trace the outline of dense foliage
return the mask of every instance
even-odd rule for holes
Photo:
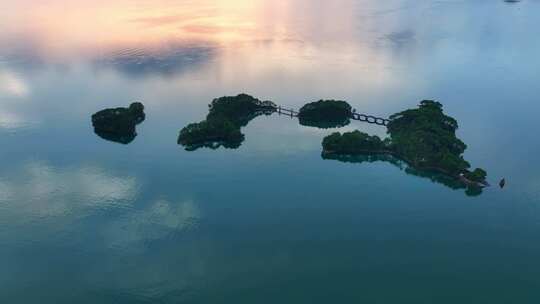
[[[209,113],[204,121],[197,123],[192,123],[181,130],[178,139],[178,143],[186,147],[187,150],[194,150],[200,147],[209,147],[214,149],[222,146],[226,148],[238,148],[244,139],[244,135],[240,131],[241,127],[245,126],[254,118],[262,114],[270,114],[275,111],[276,107],[272,102],[266,101],[262,101],[245,94],[232,97],[231,96],[214,99],[209,106]]]
[[[189,148],[193,148],[199,146],[207,146],[212,147],[214,143],[221,142],[224,146],[232,148],[239,146],[244,139],[244,136],[237,127],[228,120],[217,119],[215,120],[206,120],[199,123],[194,123],[190,124],[181,130],[178,143]]]
[[[384,152],[388,151],[386,144],[377,136],[371,136],[357,130],[355,131],[341,134],[337,132],[330,135],[324,138],[322,143],[324,151],[328,154],[358,154],[374,152]]]
[[[382,141],[378,136],[370,136],[359,131],[350,132],[342,134],[336,132],[323,139],[323,154],[334,154],[343,155],[387,153],[403,159],[415,169],[441,172],[456,179],[464,177],[464,181],[473,186],[480,186],[485,184],[487,173],[481,169],[476,169],[472,172],[469,171],[470,165],[462,156],[467,146],[455,136],[458,125],[457,121],[443,113],[442,105],[435,101],[425,100],[420,103],[418,108],[404,111],[391,116],[388,128],[389,138]]]
[[[346,101],[332,100],[319,100],[319,101],[306,104],[299,111],[298,117],[299,117],[300,124],[307,126],[312,126],[322,128],[330,128],[341,127],[349,124],[352,113],[352,108]]]
[[[485,181],[487,176],[487,172],[485,170],[478,168],[471,172],[467,171],[464,174],[464,175],[467,179],[471,181],[480,183]]]
[[[130,143],[136,136],[136,125],[141,123],[145,119],[144,106],[140,103],[136,102],[131,104],[128,108],[117,108],[105,109],[93,114],[91,118],[95,133],[99,136],[107,140],[125,144]]]
[[[225,119],[237,126],[240,127],[246,126],[250,120],[259,115],[274,112],[276,108],[275,104],[269,101],[261,101],[247,94],[241,94],[233,97],[229,96],[214,99],[209,106],[209,113],[207,116],[207,120],[221,120]]]
[[[393,150],[398,154],[402,156],[414,166],[427,168],[431,167],[443,170],[450,174],[458,174],[469,168],[470,164],[464,160],[462,155],[466,149],[466,145],[454,135],[459,125],[456,120],[444,114],[440,103],[429,100],[425,100],[420,103],[419,109],[411,109],[392,115],[388,127],[388,132],[391,138]]]

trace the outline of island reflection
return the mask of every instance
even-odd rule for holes
[[[420,170],[410,166],[404,161],[391,155],[383,154],[377,154],[349,155],[323,154],[320,156],[325,160],[336,160],[344,163],[361,164],[380,162],[386,162],[398,168],[406,174],[426,179],[428,179],[434,183],[440,184],[454,190],[465,190],[465,194],[469,196],[477,196],[483,193],[483,188],[477,187],[468,187],[463,183],[450,176],[438,172],[426,170]]]

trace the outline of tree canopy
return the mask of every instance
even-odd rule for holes
[[[457,138],[455,133],[458,128],[458,124],[455,119],[444,114],[442,105],[438,102],[430,100],[423,100],[417,109],[411,109],[392,115],[388,124],[388,132],[390,136],[393,150],[417,167],[436,167],[448,172],[450,174],[458,174],[470,168],[470,164],[464,160],[462,155],[467,147],[459,138]]]
[[[144,107],[142,103],[136,102],[131,104],[128,108],[121,107],[117,108],[111,108],[102,110],[93,114],[91,118],[95,133],[102,138],[111,141],[124,144],[127,144],[134,140],[136,136],[136,126],[145,120]]]
[[[260,115],[273,113],[277,107],[271,101],[261,101],[247,94],[241,94],[236,96],[227,96],[215,99],[212,102],[209,106],[209,112],[205,121],[190,124],[181,130],[178,139],[178,143],[184,146],[188,150],[195,150],[201,147],[208,147],[214,149],[218,148],[222,146],[226,148],[239,148],[245,137],[241,132],[241,127],[246,126],[251,120]]]
[[[383,152],[389,151],[385,143],[377,136],[370,136],[367,134],[357,130],[352,132],[342,133],[336,132],[324,138],[322,143],[324,151],[330,154],[357,154],[368,153],[378,151]]]
[[[373,136],[357,131],[342,133],[334,133],[324,138],[322,143],[323,147],[323,154],[351,155],[360,154],[377,154],[384,153],[393,155],[407,162],[410,166],[418,171],[436,171],[447,175],[466,183],[471,187],[486,185],[487,172],[479,168],[469,172],[470,164],[463,158],[463,154],[467,147],[456,135],[458,124],[455,119],[444,114],[442,104],[432,100],[425,100],[419,103],[418,108],[406,110],[390,116],[390,121],[387,126],[389,137],[383,141],[378,136]],[[470,194],[478,192],[470,190]]]
[[[315,102],[309,103],[303,106],[299,111],[298,117],[301,125],[322,128],[332,128],[341,127],[349,124],[352,112],[352,107],[347,102],[338,100],[320,100]]]

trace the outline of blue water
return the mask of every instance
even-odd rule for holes
[[[77,1],[51,0],[41,3],[25,0],[15,3],[0,2],[0,302],[5,303],[487,303],[538,303],[540,299],[540,205],[539,141],[536,128],[540,106],[538,102],[540,2],[395,0],[177,1]],[[257,117],[242,131],[247,138],[239,149],[185,151],[176,141],[180,128],[203,119],[213,98],[244,92],[295,109],[320,98],[345,99],[359,111],[383,117],[416,105],[421,99],[436,99],[444,104],[445,112],[460,121],[459,137],[469,146],[464,156],[473,166],[485,168],[493,185],[505,176],[507,188],[490,187],[476,197],[408,173],[390,163],[344,163],[320,158],[322,138],[336,129],[323,130],[300,126],[297,120],[277,115]],[[137,127],[138,136],[128,146],[104,140],[93,133],[90,116],[103,108],[125,106],[137,100],[146,104],[146,120]],[[384,128],[355,121],[340,131],[357,129],[384,137]]]

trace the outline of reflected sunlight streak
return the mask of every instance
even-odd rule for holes
[[[99,1],[95,2],[77,1],[49,0],[46,5],[37,5],[32,1],[27,0],[17,4],[0,4],[0,11],[4,7],[18,6],[17,15],[9,17],[10,23],[25,24],[19,28],[6,27],[0,31],[0,42],[18,34],[32,41],[26,44],[47,62],[65,62],[68,57],[76,59],[83,56],[83,61],[109,63],[118,59],[115,54],[124,53],[132,57],[120,59],[129,64],[126,68],[131,70],[143,67],[152,72],[151,64],[163,66],[183,65],[183,56],[191,56],[189,49],[199,50],[222,59],[222,77],[227,77],[227,73],[237,73],[238,63],[248,73],[267,73],[277,69],[287,68],[293,75],[319,71],[318,62],[325,62],[327,66],[335,66],[355,74],[354,78],[370,84],[384,84],[394,78],[387,67],[392,66],[392,54],[381,52],[372,44],[376,37],[366,29],[374,26],[368,19],[362,20],[360,29],[355,13],[358,5],[355,1],[323,2],[316,5],[306,0],[291,1],[245,0],[203,0],[194,5],[188,1],[170,1],[163,5],[157,5],[152,1]],[[299,15],[297,12],[314,10],[318,11]],[[342,12],[341,19],[334,18],[337,11]],[[361,9],[369,11],[368,4]]]

